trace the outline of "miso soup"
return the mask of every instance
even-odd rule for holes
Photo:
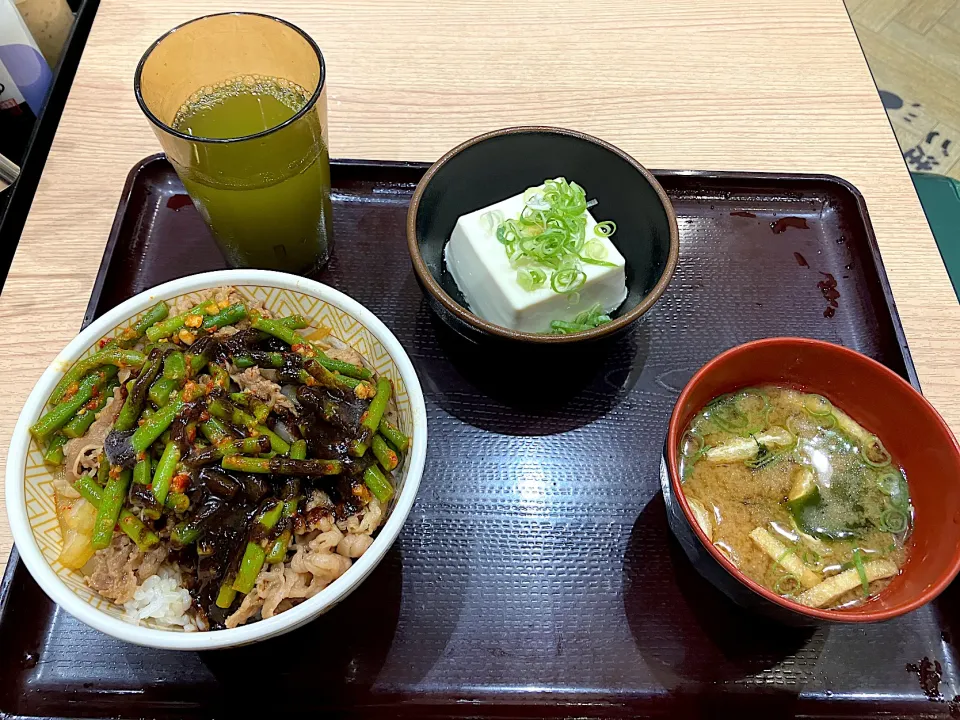
[[[777,594],[813,608],[852,607],[878,595],[898,573],[905,560],[906,544],[914,521],[906,475],[878,438],[825,398],[784,387],[766,386],[746,389],[716,398],[697,414],[684,433],[679,450],[683,491],[698,523],[716,547],[748,577]]]

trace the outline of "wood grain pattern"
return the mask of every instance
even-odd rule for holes
[[[954,92],[960,91],[960,77],[928,61],[914,52],[908,51],[906,37],[897,37],[897,32],[875,32],[865,29],[860,29],[858,34],[865,53],[870,57],[871,65],[878,73],[887,70],[909,82],[909,99],[923,95],[922,104],[937,117],[954,115],[956,105]],[[905,33],[910,31],[895,22],[889,24],[888,29],[901,28]],[[922,83],[917,83],[916,78],[923,78]]]
[[[960,82],[960,34],[945,25],[936,24],[923,34],[897,21],[893,21],[884,28],[883,35],[904,50],[924,59],[940,70],[951,75],[956,82]]]
[[[935,26],[942,17],[956,5],[956,0],[912,0],[897,16],[897,20],[905,26],[921,34],[925,33]]]
[[[947,11],[941,19],[940,23],[960,33],[960,2],[954,6],[954,7]]]
[[[347,0],[166,1],[108,0],[101,6],[0,303],[1,392],[9,410],[0,417],[0,456],[5,458],[14,418],[44,367],[78,330],[126,174],[133,163],[160,148],[132,97],[132,73],[142,52],[162,31],[200,14],[243,8],[278,14],[304,27],[324,49],[328,69],[332,156],[432,161],[452,145],[482,131],[515,124],[544,123],[579,128],[618,144],[649,167],[833,173],[855,183],[866,198],[925,392],[957,431],[960,427],[960,311],[841,0],[755,0],[558,3],[547,1],[464,0],[352,2]],[[11,538],[4,517],[0,524],[0,558],[7,558]],[[563,50],[544,59],[543,43]],[[529,27],[537,27],[537,42],[531,41]]]
[[[960,124],[960,106],[956,101],[960,88],[960,0],[869,0],[862,2],[847,0],[847,5],[878,87],[899,96],[905,104],[903,108],[891,108],[889,114],[902,150],[909,155],[911,169],[939,173],[960,179],[960,137],[955,130]],[[918,162],[917,158],[929,155],[935,162]],[[942,145],[947,139],[952,148],[944,152]]]
[[[854,6],[847,2],[847,6],[851,13],[856,13],[858,24],[874,31],[879,31],[909,5],[912,0],[867,0],[863,2],[859,2]]]

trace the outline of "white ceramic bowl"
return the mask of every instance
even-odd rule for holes
[[[248,644],[288,632],[314,619],[341,601],[371,573],[395,540],[414,503],[425,462],[427,435],[426,412],[421,387],[409,358],[394,335],[371,312],[341,292],[311,280],[283,273],[255,270],[228,270],[195,275],[160,285],[131,298],[92,323],[66,347],[40,377],[20,415],[11,442],[6,471],[6,503],[14,540],[26,567],[48,596],[66,611],[88,625],[121,640],[152,647],[181,650],[206,650]],[[110,336],[157,302],[224,286],[234,286],[245,296],[259,300],[277,314],[301,313],[314,325],[333,327],[333,334],[358,349],[377,371],[393,380],[402,429],[413,437],[402,468],[396,473],[398,488],[387,520],[370,548],[340,577],[315,596],[276,616],[231,629],[202,632],[185,632],[135,625],[122,620],[123,610],[86,587],[80,574],[56,563],[61,541],[53,500],[51,468],[43,463],[42,450],[29,433],[29,427],[39,418],[57,381],[77,360],[90,353],[99,339]]]

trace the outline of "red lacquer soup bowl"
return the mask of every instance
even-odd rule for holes
[[[696,373],[683,390],[671,415],[665,449],[666,475],[663,480],[671,528],[701,573],[735,600],[790,622],[877,622],[905,614],[931,601],[948,586],[960,569],[960,447],[944,420],[923,396],[893,371],[865,356],[838,345],[803,338],[772,338],[740,345],[717,356]],[[893,457],[905,469],[915,511],[914,527],[907,546],[907,559],[899,575],[876,598],[856,607],[840,609],[814,609],[783,598],[747,578],[715,547],[699,527],[684,496],[678,467],[680,438],[690,421],[712,398],[741,388],[762,385],[783,385],[822,395],[880,438]]]

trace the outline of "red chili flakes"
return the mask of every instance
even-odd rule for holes
[[[76,382],[72,382],[67,388],[63,396],[62,400],[67,400],[73,397],[79,390],[79,384]]]
[[[200,413],[199,420],[202,422],[209,420],[211,417],[210,413],[205,409]]]
[[[204,389],[197,383],[189,380],[184,387],[181,396],[184,402],[191,402],[202,396],[204,393]]]
[[[186,473],[182,473],[175,476],[171,479],[171,488],[174,492],[183,493],[189,485],[190,481],[190,475]]]
[[[123,469],[118,466],[111,466],[109,473],[109,477],[113,479],[118,478]]]
[[[98,343],[98,348],[101,349],[112,342],[114,340],[111,338],[103,338],[105,339],[101,339]]]
[[[193,425],[189,425],[186,431],[186,435],[188,442],[192,443],[195,441],[197,433],[197,428]]]

